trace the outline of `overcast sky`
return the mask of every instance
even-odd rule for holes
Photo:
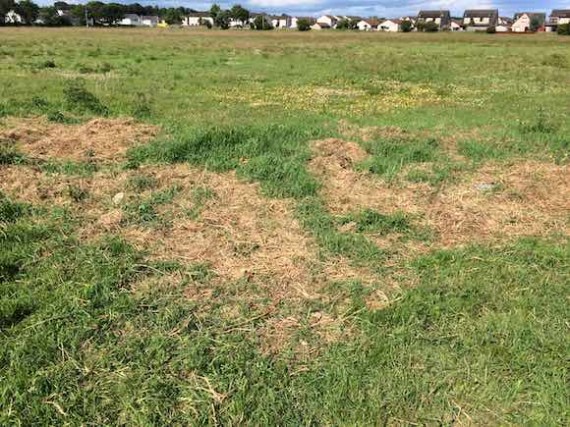
[[[408,15],[415,15],[421,9],[449,9],[455,17],[461,15],[465,9],[490,8],[499,8],[501,16],[512,16],[515,12],[526,11],[543,11],[549,13],[552,8],[570,8],[570,0],[237,0],[235,1],[223,1],[217,2],[223,6],[228,6],[238,3],[252,11],[257,11],[273,13],[283,13],[312,16],[328,13],[364,16],[397,17]],[[178,0],[158,0],[152,1],[138,0],[140,4],[147,5],[182,6],[198,10],[208,10],[213,2]],[[102,0],[107,2],[115,1],[121,3],[133,3],[137,0]],[[39,3],[52,4],[52,0],[43,0]],[[74,1],[82,4],[85,1]]]

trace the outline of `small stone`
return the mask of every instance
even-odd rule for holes
[[[495,184],[489,183],[478,183],[480,184],[476,184],[475,187],[478,191],[485,192],[491,191],[495,189]]]
[[[114,196],[112,200],[113,200],[114,205],[120,205],[122,202],[125,196],[123,192],[119,192]]]

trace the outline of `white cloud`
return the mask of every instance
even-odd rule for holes
[[[282,7],[285,8],[289,7],[308,6],[319,5],[324,3],[324,0],[249,0],[248,3],[249,5],[267,8],[278,8]]]

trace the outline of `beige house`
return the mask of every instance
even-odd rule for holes
[[[332,28],[329,24],[316,21],[311,27],[312,30],[318,30],[316,31],[330,29]]]
[[[328,26],[328,28],[335,28],[337,24],[343,18],[331,15],[323,15],[317,19],[317,24],[321,24],[325,26],[325,27]]]
[[[379,22],[375,20],[370,19],[368,20],[362,20],[358,21],[356,25],[359,30],[364,31],[372,31],[377,30]]]
[[[421,10],[418,15],[416,21],[416,26],[427,23],[432,22],[436,23],[441,31],[449,28],[451,24],[451,15],[449,10]]]
[[[400,30],[399,21],[397,20],[385,20],[380,23],[378,27],[378,31],[389,32],[397,32]]]
[[[463,25],[467,31],[484,31],[490,27],[497,27],[499,24],[499,14],[498,9],[490,9],[488,10],[466,10],[463,17]]]

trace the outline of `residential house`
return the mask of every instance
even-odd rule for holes
[[[271,23],[274,29],[287,29],[291,28],[292,22],[292,17],[284,14],[283,15],[277,16],[272,16],[271,19]]]
[[[184,17],[182,21],[182,26],[191,27],[195,27],[203,25],[208,25],[205,23],[209,22],[213,27],[214,21],[209,12],[194,12]]]
[[[5,21],[3,21],[7,24],[14,24],[12,25],[18,24],[22,24],[24,21],[22,17],[17,13],[13,10],[10,10],[5,16]]]
[[[537,21],[539,28],[543,26],[546,20],[546,14],[542,13],[523,12],[515,14],[514,21],[512,25],[512,31],[518,33],[523,33],[531,31],[532,23],[533,21]]]
[[[570,24],[570,9],[557,9],[553,10],[546,25],[546,32],[556,32],[559,25]]]
[[[323,22],[316,21],[311,27],[312,30],[325,30],[333,28],[328,24]]]
[[[141,16],[141,24],[142,26],[153,27],[157,27],[162,22],[158,16]]]
[[[327,15],[323,15],[317,19],[317,24],[322,24],[326,27],[331,28],[335,28],[339,21],[343,19],[343,18],[337,16]]]
[[[380,23],[378,27],[378,31],[389,32],[398,32],[400,29],[400,21],[398,20],[385,20]]]
[[[249,24],[253,25],[256,19],[260,16],[262,17],[263,21],[263,25],[267,28],[273,28],[272,19],[269,15],[263,13],[261,14],[252,14],[250,15]]]
[[[297,29],[298,27],[298,21],[301,20],[306,20],[311,24],[309,25],[314,25],[316,22],[315,18],[309,17],[292,17],[291,20],[290,28],[293,29]]]
[[[490,27],[497,27],[499,24],[499,13],[497,9],[488,9],[484,10],[483,9],[479,10],[466,10],[463,17],[463,24],[464,28],[468,31],[486,31]]]
[[[462,25],[462,21],[453,19],[450,24],[450,30],[453,32],[460,32],[464,31],[464,29]]]
[[[430,22],[434,22],[438,25],[440,30],[446,30],[450,28],[451,24],[451,15],[449,10],[423,10],[418,13],[416,21],[416,26]]]
[[[498,33],[505,33],[510,32],[512,31],[512,27],[513,21],[511,18],[503,17],[499,17],[497,24],[495,27],[495,31]]]
[[[125,15],[124,15],[123,19],[118,22],[118,25],[123,26],[141,26],[142,24],[141,18],[139,15],[135,14],[127,14]]]
[[[366,20],[362,20],[358,21],[356,25],[359,30],[364,31],[373,31],[377,29],[379,24],[379,21],[375,19],[368,19]]]

